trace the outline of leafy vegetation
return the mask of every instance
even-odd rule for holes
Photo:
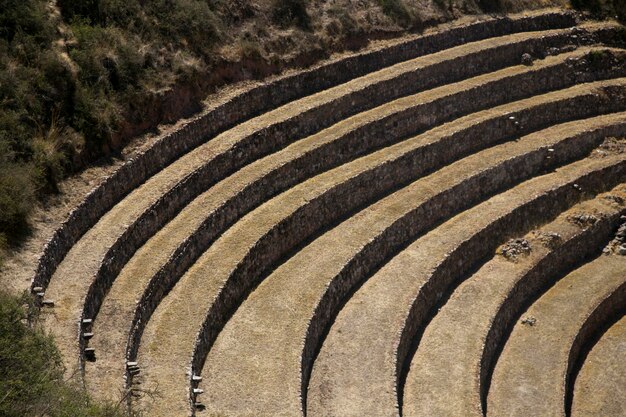
[[[58,351],[51,337],[44,334],[36,324],[38,318],[31,315],[34,310],[28,308],[31,301],[29,296],[14,297],[0,291],[0,415],[8,417],[36,416],[63,417],[119,417],[128,415],[123,408],[115,404],[101,404],[94,401],[82,390],[63,380],[63,368]]]
[[[404,26],[410,26],[412,22],[413,17],[407,7],[402,0],[378,0],[382,8],[383,12],[391,17],[395,20],[400,24]]]
[[[310,29],[310,18],[307,12],[305,0],[275,0],[273,6],[273,20],[282,27],[286,27],[294,25],[304,29]]]
[[[0,0],[0,243],[14,243],[27,232],[28,215],[36,200],[58,191],[57,184],[61,179],[115,148],[115,135],[128,110],[129,103],[174,83],[198,70],[196,55],[209,61],[213,50],[213,42],[219,38],[216,20],[208,2],[193,0],[167,0],[151,1],[145,8],[139,0],[59,0],[61,16],[54,15],[44,0]]]

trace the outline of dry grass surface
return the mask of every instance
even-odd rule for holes
[[[624,212],[624,184],[607,194],[579,187],[594,184],[606,192],[624,176],[626,141],[622,138],[603,139],[606,134],[622,135],[626,120],[623,104],[625,54],[614,40],[623,33],[616,23],[581,21],[578,28],[566,28],[559,19],[539,23],[543,31],[513,33],[471,42],[407,60],[269,110],[212,137],[145,180],[118,201],[72,246],[45,285],[41,323],[55,339],[67,375],[77,373],[98,399],[117,402],[129,394],[134,410],[167,417],[189,412],[190,370],[202,374],[206,412],[260,415],[378,415],[401,408],[404,415],[482,413],[486,396],[482,379],[484,342],[512,287],[534,265],[564,244]],[[61,0],[47,4],[58,34],[53,53],[82,92],[99,91],[90,98],[116,109],[116,125],[100,125],[95,143],[81,121],[68,121],[56,113],[25,146],[32,146],[35,160],[0,158],[0,175],[14,169],[49,174],[48,186],[60,189],[33,205],[29,237],[5,249],[8,232],[0,230],[0,248],[11,253],[0,266],[0,286],[16,294],[27,289],[44,244],[83,196],[123,163],[186,122],[182,120],[131,141],[137,134],[196,111],[196,118],[253,85],[365,49],[378,49],[421,36],[439,22],[438,31],[486,18],[483,12],[506,12],[567,5],[564,1],[273,0],[204,2],[179,0],[168,10],[163,1]],[[576,317],[566,296],[568,276],[543,295],[514,330],[494,373],[489,410],[503,410],[522,379],[559,391],[565,354],[540,369],[525,362],[528,346],[546,340],[544,351],[576,336],[588,314],[561,327],[550,311],[563,307],[567,317]],[[616,236],[590,271],[573,272],[578,303],[590,314],[623,283],[622,236]],[[465,70],[410,90],[410,78],[460,61]],[[111,158],[59,183],[71,155],[77,166],[105,153]],[[326,115],[323,111],[345,98],[353,110]],[[137,313],[143,314],[141,343],[132,338]],[[611,276],[584,289],[584,274]],[[217,170],[211,181],[194,177],[201,167]],[[550,319],[552,328],[545,335],[527,330]],[[94,321],[77,336],[77,323],[83,314]],[[84,363],[83,345],[96,350],[96,361]],[[390,91],[370,100],[373,85],[390,86]],[[69,136],[84,147],[64,154]],[[596,363],[590,365],[582,381],[597,378]],[[124,263],[109,249],[124,245]],[[495,51],[504,52],[486,66],[480,64]],[[537,406],[519,397],[513,407]],[[247,146],[249,137],[272,141]],[[169,208],[154,204],[167,194]],[[615,352],[610,341],[598,348]],[[234,168],[221,160],[232,155]],[[553,291],[560,294],[556,303],[549,300]],[[126,370],[139,376],[124,380]],[[517,236],[498,228],[515,228]]]

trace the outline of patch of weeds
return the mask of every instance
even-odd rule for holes
[[[434,0],[435,5],[442,10],[448,10],[452,5],[452,0]]]
[[[259,43],[252,38],[249,34],[239,41],[240,57],[247,59],[258,60],[262,59],[262,52]]]
[[[5,234],[5,242],[10,241],[7,239],[15,240],[19,237],[24,235],[28,230],[28,218],[31,209],[35,202],[35,188],[32,181],[32,165],[7,162],[0,165],[0,233]]]
[[[553,232],[537,232],[537,238],[543,246],[553,250],[557,248],[563,241],[562,237],[559,233]]]
[[[3,266],[7,255],[7,251],[9,247],[6,235],[2,233],[0,233],[0,268],[1,270]]]
[[[611,56],[607,51],[603,50],[593,50],[587,55],[587,59],[588,59],[592,67],[597,69],[603,67],[607,61]]]
[[[335,5],[328,9],[328,16],[335,18],[341,27],[336,29],[333,34],[337,34],[342,32],[348,35],[353,35],[359,33],[360,30],[357,23],[344,7],[340,7]]]

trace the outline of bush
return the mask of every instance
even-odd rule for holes
[[[47,14],[45,6],[45,2],[29,0],[2,0],[0,11],[0,38],[12,41],[15,36],[18,32],[28,33],[34,36],[37,43],[44,44],[54,33],[54,28]]]
[[[76,18],[87,18],[91,24],[101,24],[101,17],[100,13],[99,0],[58,0],[57,4],[60,8],[63,15],[66,20],[70,21]]]
[[[404,26],[408,26],[412,23],[412,18],[411,14],[402,0],[378,0],[378,1],[382,8],[384,13],[389,16],[393,19],[400,24]]]
[[[31,297],[25,294],[20,297],[13,297],[0,290],[0,415],[7,417],[16,417],[42,415],[53,417],[69,416],[76,417],[111,417],[127,415],[114,404],[100,404],[95,402],[82,390],[63,380],[64,371],[59,353],[51,337],[45,334],[36,324],[36,318],[28,313],[33,311]]]
[[[15,240],[20,236],[24,235],[27,230],[28,218],[31,209],[35,201],[35,192],[31,177],[32,167],[26,165],[9,162],[0,163],[0,233]]]
[[[195,0],[177,0],[172,4],[168,1],[162,0],[153,3],[154,13],[159,22],[159,28],[162,30],[161,35],[166,38],[173,39],[185,42],[193,50],[207,56],[212,50],[212,43],[219,39],[219,30],[216,18],[206,2]]]
[[[310,18],[306,9],[306,5],[304,0],[274,0],[272,18],[276,24],[282,27],[297,26],[303,29],[310,29]]]
[[[5,234],[1,233],[0,234],[0,267],[1,269],[5,261],[6,255],[7,257],[6,253],[9,247],[8,245],[8,241]]]

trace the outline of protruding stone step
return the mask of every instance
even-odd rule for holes
[[[55,301],[51,299],[43,299],[41,302],[42,306],[45,307],[51,308],[55,306]],[[42,296],[43,298],[43,295]]]
[[[85,360],[92,362],[94,362],[96,361],[96,357],[95,348],[91,347],[88,347],[83,350],[85,358]]]

